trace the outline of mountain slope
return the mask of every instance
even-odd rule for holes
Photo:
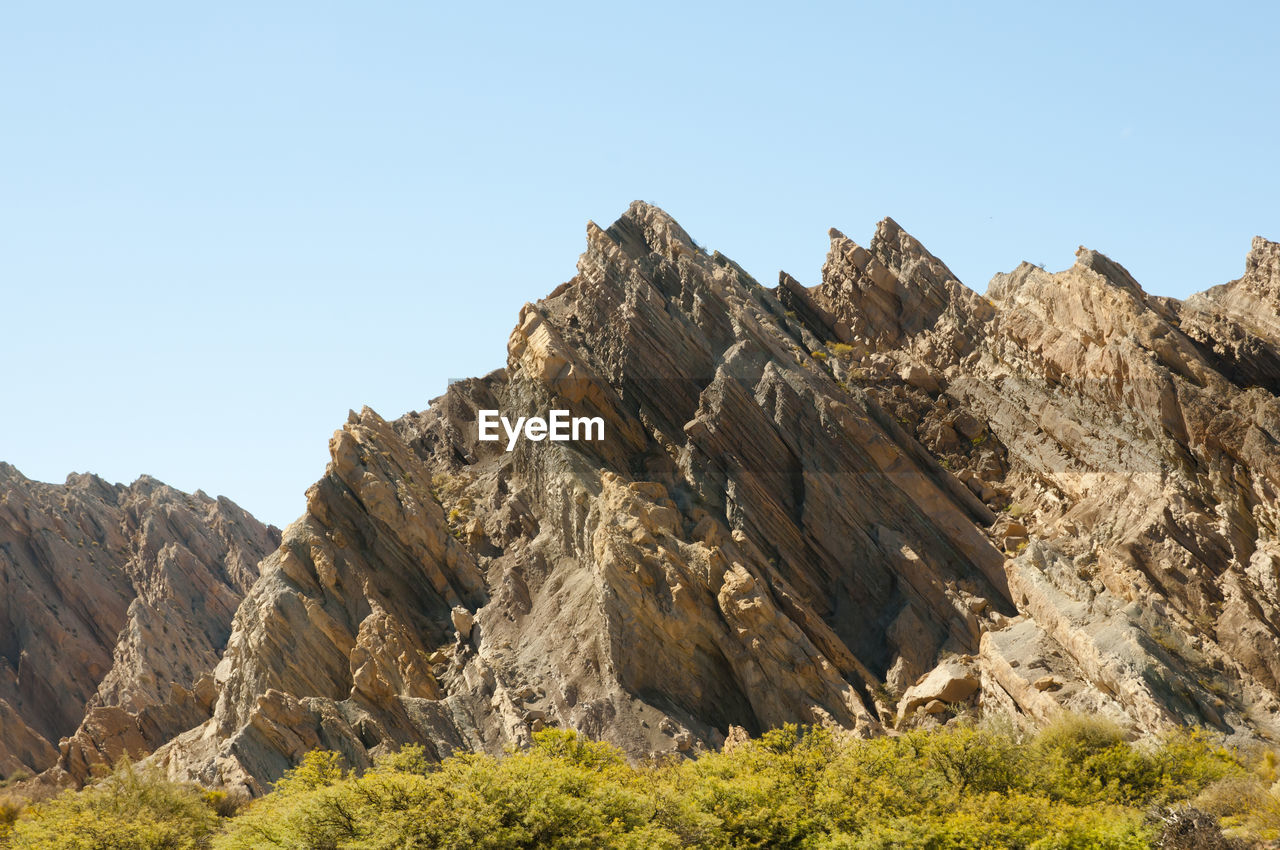
[[[427,410],[388,423],[366,408],[333,436],[330,465],[240,607],[217,672],[214,716],[160,750],[172,773],[259,791],[311,747],[338,748],[354,766],[405,741],[423,741],[435,754],[520,744],[545,723],[567,726],[616,742],[634,755],[716,746],[737,726],[753,732],[789,721],[832,723],[866,734],[970,703],[1035,724],[1067,709],[1109,714],[1139,732],[1192,722],[1247,736],[1276,736],[1280,621],[1276,617],[1277,329],[1280,245],[1256,240],[1243,279],[1182,302],[1147,295],[1120,265],[1090,250],[1058,275],[1024,264],[978,296],[890,219],[864,249],[834,230],[821,284],[807,289],[788,276],[768,291],[721,254],[707,254],[662,210],[637,202],[607,231],[590,224],[577,276],[520,313],[504,370],[455,384]],[[479,441],[476,416],[492,408],[513,419],[559,409],[605,421],[604,441]]]
[[[92,763],[148,752],[177,733],[210,716],[213,679],[200,677],[216,663],[229,635],[232,615],[257,575],[257,563],[279,544],[279,530],[266,527],[227,499],[185,494],[145,476],[126,488],[90,475],[71,475],[63,486],[33,482],[9,465],[0,462],[0,579],[4,587],[0,620],[0,773],[6,779],[49,769],[51,777],[83,781]]]

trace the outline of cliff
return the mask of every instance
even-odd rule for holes
[[[234,612],[258,574],[258,562],[279,544],[279,530],[263,526],[230,500],[183,493],[145,476],[128,487],[110,484],[93,475],[71,475],[63,486],[30,481],[8,464],[0,463],[0,660],[0,773],[6,780],[47,770],[46,779],[81,782],[95,763],[144,754],[211,715],[213,680],[208,674],[225,646]]]
[[[696,752],[787,722],[826,723],[862,736],[982,710],[1036,726],[1067,710],[1110,716],[1138,735],[1176,724],[1204,725],[1242,739],[1280,736],[1280,502],[1280,244],[1255,239],[1242,278],[1183,301],[1148,295],[1120,264],[1082,247],[1072,268],[1054,274],[1024,263],[977,294],[889,218],[864,248],[835,230],[819,284],[806,287],[785,273],[775,289],[764,288],[724,255],[704,251],[662,210],[637,202],[607,230],[590,224],[576,276],[519,313],[503,370],[451,385],[428,409],[388,422],[369,409],[353,414],[331,440],[331,463],[251,586],[227,574],[225,600],[243,590],[221,657],[217,629],[185,623],[183,635],[205,636],[188,675],[162,665],[102,682],[155,681],[141,701],[177,720],[188,700],[208,711],[156,752],[172,775],[259,792],[315,746],[340,750],[353,767],[411,740],[439,758],[456,749],[499,751],[549,724],[576,729],[637,755]],[[604,421],[605,440],[479,440],[478,411],[497,409],[512,420],[560,409]],[[129,590],[117,579],[118,616],[98,629],[124,624]],[[137,706],[107,687],[101,704]]]

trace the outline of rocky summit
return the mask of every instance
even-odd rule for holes
[[[92,760],[145,749],[174,776],[260,793],[312,748],[336,749],[356,768],[409,741],[433,754],[520,746],[545,725],[576,729],[635,755],[696,753],[789,722],[826,724],[864,737],[983,711],[1034,727],[1068,711],[1108,716],[1138,735],[1190,723],[1243,739],[1280,738],[1280,243],[1255,239],[1241,278],[1182,301],[1149,295],[1118,262],[1082,247],[1072,268],[1054,274],[1024,263],[977,294],[892,220],[883,220],[865,248],[834,229],[820,283],[808,287],[787,274],[770,290],[721,253],[707,253],[665,212],[638,201],[607,230],[590,223],[575,277],[520,312],[503,369],[452,385],[426,409],[388,422],[366,407],[334,434],[326,473],[307,493],[306,511],[279,539],[228,502],[181,495],[147,479],[125,489],[76,476],[63,488],[32,484],[3,466],[0,553],[4,582],[3,770],[46,770],[47,778],[83,779]],[[603,423],[603,439],[480,438],[481,410],[530,419],[558,410]]]

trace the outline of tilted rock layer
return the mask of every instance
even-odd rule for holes
[[[1280,469],[1280,245],[1256,239],[1243,278],[1182,302],[1148,295],[1117,262],[1082,248],[1073,267],[1056,275],[1026,264],[994,279],[983,298],[889,219],[864,248],[834,230],[820,285],[807,288],[788,275],[766,290],[724,255],[705,253],[665,212],[637,202],[607,231],[591,224],[575,277],[520,313],[503,370],[455,384],[426,411],[388,422],[366,408],[333,436],[332,461],[236,612],[226,649],[202,692],[213,713],[157,751],[172,774],[260,792],[312,747],[339,749],[354,767],[403,742],[421,742],[437,757],[459,748],[497,751],[553,724],[614,742],[635,756],[717,747],[726,737],[790,722],[833,724],[863,735],[950,716],[962,705],[1037,724],[1068,710],[1108,715],[1138,734],[1188,722],[1251,738],[1280,736],[1280,543],[1277,539]],[[511,420],[559,409],[604,420],[605,440],[479,440],[480,409],[497,409]]]
[[[146,754],[180,732],[210,716],[215,693],[210,672],[226,644],[234,611],[258,574],[258,562],[281,542],[278,529],[265,527],[228,499],[183,493],[145,476],[126,488],[90,475],[71,475],[64,486],[29,481],[9,464],[0,463],[0,775],[7,779],[42,771],[54,781],[83,782],[95,763]]]

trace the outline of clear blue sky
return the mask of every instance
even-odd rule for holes
[[[5,365],[0,407],[0,456],[36,479],[60,481],[72,470],[126,482],[145,472],[185,489],[228,495],[263,519],[283,525],[302,513],[304,488],[323,473],[329,434],[364,403],[388,417],[424,407],[454,378],[498,368],[519,308],[572,276],[588,218],[607,225],[636,197],[664,206],[700,241],[731,255],[768,286],[781,268],[815,283],[832,225],[865,243],[879,218],[891,214],[975,289],[1024,259],[1064,268],[1082,243],[1123,262],[1151,292],[1181,296],[1239,276],[1252,235],[1280,238],[1280,14],[1274,4],[805,4],[616,4],[17,2],[0,5],[0,354]]]

